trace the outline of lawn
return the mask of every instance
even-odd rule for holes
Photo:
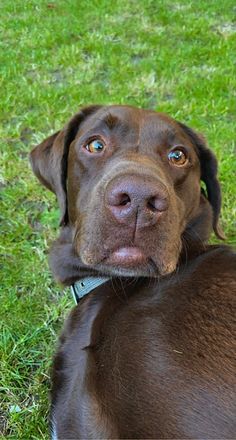
[[[127,103],[166,112],[205,134],[220,162],[219,171],[223,194],[222,224],[229,243],[236,242],[235,221],[235,171],[236,167],[235,152],[236,76],[235,62],[236,32],[236,9],[234,0],[217,1],[161,0],[121,0],[117,2],[110,0],[90,1],[60,0],[53,2],[42,0],[13,1],[2,0],[0,5],[1,17],[0,60],[1,80],[1,174],[0,178],[1,196],[1,275],[0,344],[1,361],[0,382],[0,436],[11,439],[45,439],[49,437],[47,424],[49,379],[51,360],[58,334],[65,316],[73,305],[69,290],[64,290],[53,281],[47,265],[47,249],[57,233],[59,215],[54,196],[38,184],[29,167],[28,153],[33,146],[61,127],[80,106],[92,103]]]

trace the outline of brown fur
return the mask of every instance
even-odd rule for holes
[[[59,134],[55,134],[34,149],[31,155],[33,170],[43,184],[56,193],[61,209],[63,227],[59,238],[52,247],[50,261],[56,279],[68,285],[87,275],[109,274],[112,280],[93,291],[71,312],[61,337],[53,368],[52,417],[59,438],[212,438],[234,438],[236,433],[235,406],[235,326],[234,310],[236,289],[236,255],[226,246],[208,246],[207,241],[213,227],[217,237],[224,238],[219,223],[221,199],[220,186],[217,177],[217,163],[213,154],[206,146],[204,139],[189,128],[165,115],[126,106],[92,106],[80,111]],[[162,211],[138,208],[119,222],[110,205],[112,191],[121,187],[129,191],[135,189],[139,203],[147,192],[155,191],[156,204],[164,198],[167,208]],[[116,249],[124,246],[137,246],[145,256],[145,262],[138,264],[113,264],[111,256]],[[171,166],[167,158],[168,149],[180,144],[188,152],[189,162],[183,167]],[[92,138],[101,138],[107,145],[103,153],[89,154],[84,147]],[[201,179],[205,184],[206,190],[201,190]]]

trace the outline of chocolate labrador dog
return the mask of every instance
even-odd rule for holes
[[[34,173],[45,186],[56,194],[61,210],[61,233],[51,250],[51,266],[57,280],[66,285],[74,285],[79,296],[84,296],[70,314],[61,336],[53,367],[53,375],[51,420],[54,439],[129,439],[133,438],[178,439],[231,439],[236,437],[235,339],[236,256],[228,246],[207,244],[212,228],[218,238],[224,238],[219,223],[221,200],[220,186],[217,177],[217,161],[202,137],[183,124],[161,113],[125,106],[90,106],[77,113],[62,130],[49,137],[31,152],[31,161]]]

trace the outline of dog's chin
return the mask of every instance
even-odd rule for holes
[[[137,247],[121,247],[112,252],[107,256],[100,261],[92,262],[90,256],[89,261],[86,261],[86,258],[81,257],[84,264],[91,268],[92,267],[97,271],[105,275],[129,277],[151,277],[155,278],[167,275],[174,271],[176,267],[176,263],[171,263],[161,267],[159,267],[151,257],[147,257],[141,249]]]

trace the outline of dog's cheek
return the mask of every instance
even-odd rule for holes
[[[166,275],[174,271],[178,262],[179,256],[182,249],[182,245],[181,236],[186,224],[183,213],[184,209],[181,203],[179,203],[179,208],[177,211],[176,209],[170,210],[169,215],[157,229],[155,237],[150,237],[148,242],[146,243],[146,247],[150,249],[153,256],[153,259],[161,275]]]
[[[160,273],[161,276],[167,275],[175,271],[179,258],[182,248],[182,243],[180,237],[179,237],[175,240],[174,245],[172,243],[168,242],[163,250],[163,252],[159,253],[158,256],[156,263]]]
[[[193,218],[197,215],[199,208],[201,193],[200,180],[196,178],[188,178],[180,188],[176,188],[176,195],[181,202],[182,208],[182,215],[185,220],[186,224]]]
[[[90,204],[87,209],[82,212],[77,211],[76,232],[74,240],[74,245],[75,251],[80,257],[84,264],[89,265],[93,265],[103,258],[104,233],[106,230],[104,223],[104,216],[102,216],[102,210],[98,209],[98,207],[94,207]]]

